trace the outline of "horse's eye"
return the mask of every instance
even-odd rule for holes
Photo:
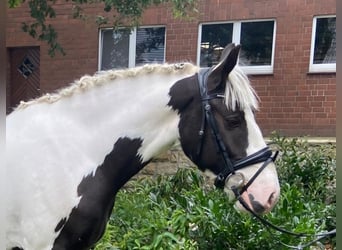
[[[235,128],[240,126],[242,121],[241,117],[237,115],[229,115],[231,116],[226,116],[225,119],[226,126],[229,128]]]

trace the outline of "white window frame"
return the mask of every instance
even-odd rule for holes
[[[129,36],[129,49],[128,68],[132,68],[136,66],[135,64],[136,56],[136,45],[137,27],[136,27],[131,30],[131,32]],[[103,40],[102,31],[105,30],[113,30],[113,28],[103,28],[99,29],[99,41],[98,64],[98,68],[99,72],[101,70],[102,56],[102,51]],[[165,62],[166,54],[166,26],[164,25],[151,25],[149,26],[139,26],[139,28],[165,28],[165,38],[164,51],[163,62]],[[125,29],[125,27],[123,27],[119,29]]]
[[[316,35],[316,31],[317,19],[324,18],[332,18],[337,16],[335,15],[324,15],[320,16],[315,16],[313,19],[312,32],[311,41],[310,54],[309,69],[309,73],[335,73],[336,71],[336,63],[315,64],[313,63],[314,57],[315,41]]]
[[[246,74],[260,75],[263,74],[273,74],[274,64],[275,43],[276,41],[276,28],[277,24],[275,19],[253,19],[249,20],[232,21],[222,22],[207,22],[199,24],[198,40],[197,55],[197,65],[200,65],[200,55],[201,51],[200,47],[202,35],[202,26],[204,25],[219,24],[225,24],[229,23],[233,24],[232,43],[239,44],[240,44],[241,32],[241,24],[244,23],[253,22],[270,21],[274,21],[274,25],[272,47],[271,64],[269,65],[255,66],[240,66]]]

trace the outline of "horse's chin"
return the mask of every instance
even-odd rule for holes
[[[230,202],[232,202],[236,199],[235,195],[233,191],[225,187],[224,186],[224,191],[227,195]]]
[[[234,207],[238,212],[247,213],[248,211],[242,206],[238,200],[236,200],[235,194],[230,189],[224,188],[224,192],[227,194],[229,202],[233,203],[235,200]]]

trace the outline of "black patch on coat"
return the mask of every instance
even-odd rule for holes
[[[55,232],[58,232],[65,224],[67,220],[65,216],[64,218],[60,220],[55,229]]]
[[[138,151],[141,146],[143,141],[140,139],[131,139],[126,137],[118,139],[114,146],[112,151],[105,157],[103,164],[96,169],[95,175],[91,174],[84,178],[78,187],[78,195],[82,197],[77,207],[73,208],[68,219],[54,243],[53,250],[83,250],[88,249],[96,243],[100,239],[104,232],[106,224],[112,211],[114,204],[115,196],[118,191],[130,178],[141,170],[148,162],[142,163],[140,157],[137,156]]]
[[[184,78],[178,81],[171,87],[169,93],[170,99],[168,106],[177,111],[180,115],[179,130],[181,146],[186,156],[203,171],[207,169],[212,171],[213,173],[218,174],[223,171],[225,165],[224,160],[213,137],[212,129],[205,119],[204,111],[199,89],[198,74]],[[248,146],[248,135],[247,124],[244,116],[244,112],[238,108],[234,111],[228,109],[222,98],[214,98],[209,101],[216,124],[217,122],[218,131],[227,150],[229,157],[233,162],[246,156],[246,149]],[[212,67],[206,83],[209,94],[217,93],[222,94],[228,83],[227,78],[230,72],[236,64],[236,58],[238,54],[238,50],[229,45],[218,67]],[[202,128],[203,121],[205,122],[204,133],[201,137],[199,133]]]
[[[178,81],[171,87],[169,92],[170,100],[168,104],[173,109],[177,111],[181,114],[181,111],[187,107],[193,101],[196,96],[199,102],[200,101],[199,96],[199,88],[193,83],[197,83],[197,74],[194,75],[186,78],[184,78]]]

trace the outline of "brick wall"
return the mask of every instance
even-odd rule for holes
[[[156,25],[161,24],[166,26],[166,58],[167,62],[186,61],[196,62],[199,24],[202,22],[275,18],[277,23],[275,49],[274,73],[270,75],[251,76],[252,83],[261,98],[260,112],[256,116],[265,135],[268,135],[271,131],[276,130],[285,135],[335,136],[336,112],[336,74],[308,74],[311,41],[312,23],[314,15],[336,14],[336,0],[317,1],[313,0],[300,1],[292,0],[277,0],[273,1],[259,0],[199,0],[199,15],[190,20],[175,20],[172,16],[171,8],[167,6],[154,7],[146,11],[143,18],[143,25]],[[50,22],[56,27],[59,36],[59,40],[66,52],[66,56],[58,55],[54,58],[50,58],[47,53],[47,45],[32,39],[21,31],[21,22],[29,19],[27,4],[23,4],[19,8],[8,10],[6,40],[7,47],[40,46],[41,84],[42,93],[50,92],[67,84],[85,74],[92,74],[98,69],[98,28],[92,19],[85,21],[71,19],[71,13],[72,3],[59,0],[55,5],[58,17]],[[86,9],[88,14],[103,14],[102,6],[90,5]]]

